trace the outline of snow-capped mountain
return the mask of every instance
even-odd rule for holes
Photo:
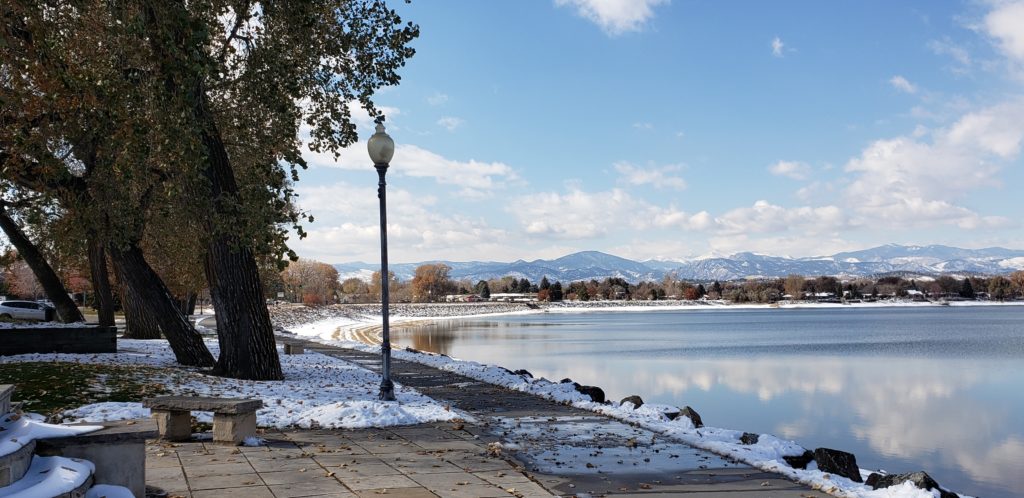
[[[890,273],[898,273],[934,276],[945,274],[1006,274],[1024,268],[1024,251],[1000,248],[966,249],[938,245],[922,246],[905,246],[891,244],[864,250],[839,253],[831,256],[800,258],[779,257],[745,252],[729,256],[677,261],[654,260],[639,262],[595,251],[578,252],[553,260],[517,261],[509,263],[433,261],[390,265],[391,269],[401,281],[411,279],[417,266],[427,263],[443,263],[451,267],[450,276],[455,279],[481,280],[511,276],[536,282],[546,276],[549,280],[566,282],[617,277],[634,283],[645,280],[659,280],[669,273],[680,279],[708,281],[715,280],[733,280],[754,277],[774,278],[794,274],[809,276],[826,275],[845,277],[864,277]],[[335,264],[342,280],[353,277],[366,280],[379,266],[365,263]]]

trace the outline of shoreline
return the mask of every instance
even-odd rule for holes
[[[805,454],[808,450],[796,441],[778,437],[769,433],[749,434],[739,430],[717,427],[696,427],[685,420],[681,423],[664,419],[663,412],[681,410],[678,406],[646,403],[640,408],[624,402],[599,403],[571,388],[572,384],[565,384],[515,373],[498,364],[489,364],[403,348],[393,347],[392,358],[419,363],[513,390],[524,392],[602,414],[713,453],[738,460],[761,470],[781,474],[795,481],[837,497],[873,498],[883,496],[891,498],[924,498],[933,494],[907,483],[874,491],[870,486],[821,471],[815,465],[796,469],[784,456]],[[288,330],[301,338],[324,344],[351,348],[368,353],[380,354],[380,315],[321,320]],[[489,316],[544,313],[545,309],[512,311],[467,315],[438,316],[435,308],[431,317],[398,316],[392,323],[398,327],[458,319],[485,319]],[[648,306],[621,307],[604,305],[561,309],[567,313],[678,310],[679,306],[660,306],[653,310]],[[764,305],[726,305],[714,306],[701,305],[684,309],[752,309],[769,308]],[[352,341],[361,334],[365,338],[372,335],[378,341],[371,343]],[[937,306],[930,303],[899,303],[904,307]],[[873,471],[866,468],[858,468],[861,478],[867,478]],[[882,306],[859,306],[873,308],[898,306],[892,302]],[[743,440],[749,436],[757,436],[752,445]],[[819,305],[796,305],[795,307],[827,307]]]
[[[926,308],[1024,306],[1024,301],[955,301],[945,304],[905,300],[851,303],[784,302],[769,304],[737,304],[720,300],[716,301],[598,301],[547,303],[528,309],[525,303],[445,303],[390,304],[389,322],[392,328],[404,328],[425,325],[441,321],[483,319],[494,317],[551,313],[559,314],[663,312],[699,312],[802,309],[835,309]],[[301,334],[315,322],[320,330],[329,321],[333,330],[331,334],[316,334],[320,339],[356,342],[372,346],[381,344],[382,317],[379,304],[345,304],[311,308],[304,305],[270,307],[274,327],[288,329],[298,335],[308,337],[313,334]]]

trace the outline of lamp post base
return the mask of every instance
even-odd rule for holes
[[[380,388],[379,399],[383,401],[396,401],[394,390],[394,386],[393,382],[389,379],[384,379],[381,383]]]

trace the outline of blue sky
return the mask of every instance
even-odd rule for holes
[[[398,148],[389,173],[389,237],[392,262],[537,259],[593,249],[635,259],[671,259],[749,251],[777,255],[812,256],[888,243],[1024,247],[1021,149],[1024,136],[1024,1],[906,2],[745,2],[642,0],[451,1],[394,3],[405,18],[421,25],[416,54],[402,71],[402,83],[377,95]],[[333,263],[379,259],[376,177],[361,140],[338,159],[307,153],[311,166],[297,186],[300,205],[315,216],[306,240],[292,242],[300,256]],[[357,119],[363,141],[372,131],[364,112]]]

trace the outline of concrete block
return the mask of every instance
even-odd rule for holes
[[[304,354],[304,346],[297,344],[290,344],[286,343],[284,346],[284,351],[286,355]]]
[[[232,444],[236,445],[242,442],[246,437],[255,436],[257,427],[256,422],[256,414],[252,412],[240,414],[228,414],[214,413],[213,430],[214,442]]]
[[[133,441],[110,444],[86,444],[79,446],[68,445],[61,449],[62,456],[83,459],[92,462],[96,467],[94,478],[95,484],[105,484],[121,486],[129,489],[137,497],[145,497],[145,445],[143,441]]]
[[[11,398],[14,391],[14,386],[7,384],[0,384],[0,417],[11,412]]]
[[[156,421],[159,433],[161,438],[171,441],[186,441],[191,439],[191,413],[187,411],[152,410],[152,418]]]

